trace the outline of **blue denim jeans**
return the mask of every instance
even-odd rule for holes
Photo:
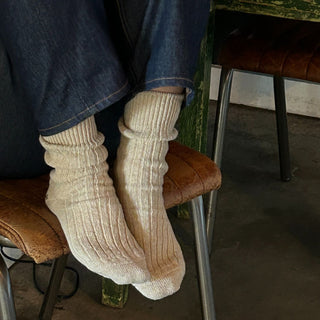
[[[10,92],[24,113],[31,113],[33,120],[32,125],[40,135],[52,135],[72,127],[90,116],[98,113],[110,106],[122,105],[137,92],[164,86],[178,86],[188,88],[187,104],[192,100],[193,81],[200,45],[207,21],[209,10],[209,0],[107,0],[57,0],[53,1],[23,0],[1,0],[0,5],[0,41],[3,47],[3,55],[8,65],[10,85]],[[0,98],[0,105],[3,110],[10,100],[4,93]],[[107,111],[105,118],[109,116]]]

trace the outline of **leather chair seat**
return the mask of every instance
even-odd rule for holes
[[[218,63],[227,68],[232,69],[237,69],[269,74],[285,77],[300,79],[315,82],[320,82],[320,24],[311,22],[265,17],[260,16],[256,19],[254,23],[233,30],[223,45],[219,54]]]
[[[27,255],[34,259],[36,263],[41,263],[69,253],[67,242],[57,218],[47,208],[44,201],[49,179],[47,175],[36,178],[20,180],[4,180],[0,181],[0,234],[6,237],[10,240]],[[164,196],[166,209],[192,199],[211,190],[219,188],[221,181],[221,175],[220,171],[213,161],[200,153],[195,151],[176,142],[171,142],[167,160],[169,168],[164,180]]]

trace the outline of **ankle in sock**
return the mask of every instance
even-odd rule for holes
[[[168,149],[168,141],[173,139],[178,135],[174,127],[179,114],[181,104],[183,99],[183,95],[154,92],[144,92],[139,94],[126,104],[124,118],[119,121],[119,128],[122,134],[115,167],[115,180],[117,193],[123,208],[128,226],[145,253],[147,261],[147,265],[151,275],[151,280],[144,283],[133,285],[146,297],[156,300],[172,294],[179,289],[185,272],[185,265],[181,249],[175,237],[166,213],[162,194],[163,186],[163,177],[168,168],[165,159]]]
[[[93,116],[75,126],[63,132],[50,136],[40,136],[40,141],[45,150],[45,162],[55,169],[50,172],[50,183],[46,199],[46,204],[59,220],[66,236],[71,251],[75,258],[93,272],[111,279],[119,284],[142,282],[150,278],[143,251],[131,234],[126,224],[121,206],[115,192],[112,181],[108,174],[108,166],[106,160],[108,153],[103,144],[104,136],[97,131]]]

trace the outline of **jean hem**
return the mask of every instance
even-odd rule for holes
[[[121,88],[105,97],[98,99],[92,104],[91,104],[83,110],[79,112],[74,116],[59,123],[49,128],[44,128],[38,129],[39,133],[44,136],[48,136],[56,134],[66,130],[78,124],[84,120],[97,113],[112,105],[121,99],[129,93],[130,89],[129,82],[128,84],[128,80]]]
[[[142,91],[146,91],[161,87],[176,86],[186,88],[186,98],[184,102],[184,105],[188,106],[190,104],[194,97],[194,83],[192,79],[185,77],[160,77],[162,78],[151,79],[153,80],[148,80],[142,83],[138,84],[132,92],[132,96]]]

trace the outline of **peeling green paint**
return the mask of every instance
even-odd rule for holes
[[[256,0],[215,0],[215,9],[222,9],[247,13],[257,14],[268,15],[299,20],[304,20],[311,21],[320,22],[320,0],[294,0],[278,1]]]
[[[185,204],[181,205],[179,205],[177,212],[177,217],[180,219],[186,220],[190,219],[189,207],[188,206],[186,202]]]
[[[127,301],[128,297],[128,295],[129,285],[118,285],[111,280],[106,278],[102,278],[102,301],[101,299],[102,304],[110,306],[116,308],[123,308]]]

